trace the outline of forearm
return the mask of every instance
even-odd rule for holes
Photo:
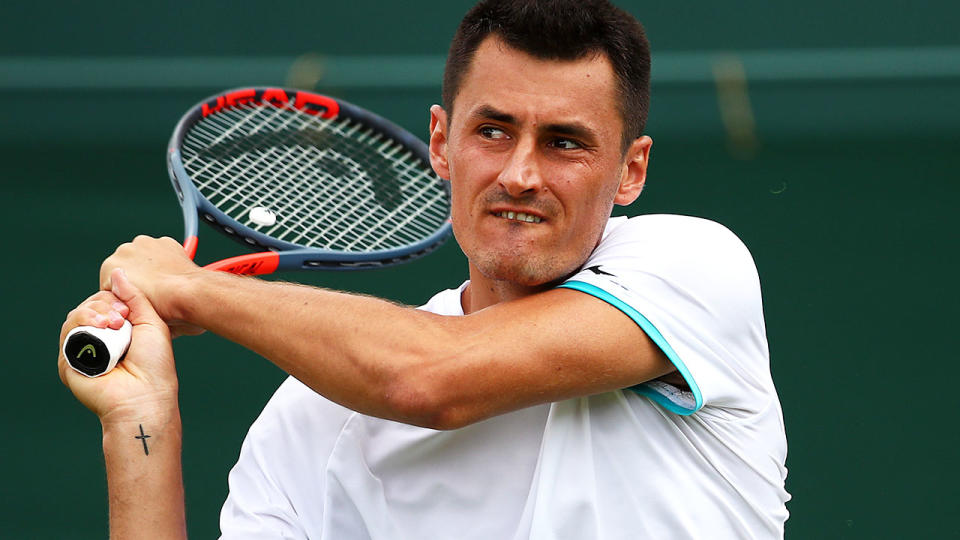
[[[438,316],[378,299],[286,283],[269,282],[217,272],[202,271],[191,277],[177,292],[178,315],[188,322],[210,330],[263,356],[325,397],[362,413],[420,425],[432,424],[429,405],[429,385],[411,383],[411,371],[427,374],[430,365],[439,365],[445,358],[443,345],[451,340]]]
[[[181,466],[181,449],[182,431],[179,413],[174,406],[172,411],[129,416],[120,421],[102,420],[103,432],[103,445],[108,481],[110,537],[121,539],[163,539],[186,538],[184,499]]]

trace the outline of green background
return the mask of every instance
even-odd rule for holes
[[[647,189],[627,213],[678,213],[709,217],[735,230],[753,251],[761,276],[773,371],[787,423],[790,504],[786,538],[887,538],[958,537],[960,526],[952,517],[959,476],[952,462],[960,438],[952,415],[958,403],[947,384],[958,376],[950,327],[957,322],[957,213],[960,115],[960,8],[955,2],[809,1],[788,6],[769,2],[621,2],[645,23],[654,48],[653,106],[648,131],[655,141]],[[4,206],[0,226],[8,238],[2,282],[6,382],[2,397],[0,538],[103,538],[106,534],[106,497],[98,421],[60,385],[55,368],[56,336],[65,313],[96,288],[98,264],[116,245],[138,234],[181,236],[181,221],[162,161],[167,137],[180,113],[204,96],[227,87],[252,84],[298,84],[315,87],[377,111],[424,137],[428,106],[439,99],[439,77],[446,46],[468,2],[383,3],[357,0],[339,7],[320,3],[202,2],[77,4],[62,2],[5,5],[0,28],[0,179]],[[185,434],[184,460],[189,529],[195,539],[215,536],[228,473],[248,426],[284,376],[268,362],[215,336],[207,335],[176,342]],[[457,286],[466,275],[464,259],[454,243],[429,258],[401,268],[352,274],[289,274],[284,278],[378,295],[411,304],[421,303],[438,289]],[[211,233],[201,235],[200,260],[209,261],[235,253],[235,245]]]

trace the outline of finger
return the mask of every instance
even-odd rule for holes
[[[129,307],[124,303],[118,299],[111,301],[108,298],[103,300],[93,300],[82,303],[80,306],[88,308],[102,314],[107,315],[112,312],[118,313],[121,317],[125,317],[129,312]]]
[[[111,303],[119,301],[119,298],[110,291],[108,290],[103,290],[95,293],[90,296],[81,302],[81,304],[86,304],[84,303],[99,301],[107,303]]]
[[[112,291],[112,286],[111,275],[123,259],[126,253],[133,249],[134,243],[142,237],[138,235],[133,241],[124,243],[118,246],[113,253],[102,262],[99,273],[100,287],[101,291]]]
[[[121,317],[126,318],[129,314],[130,309],[127,305],[118,299],[118,300],[112,303],[111,306],[113,310],[120,314]]]
[[[119,329],[122,325],[129,312],[129,308],[126,304],[122,302],[111,292],[103,291],[92,296],[92,300],[85,301],[80,307],[88,308],[103,316],[103,318],[98,318],[91,324],[101,328],[108,326],[114,329]]]
[[[125,273],[122,269],[116,269],[111,272],[110,277],[112,285],[112,292],[124,303],[129,307],[129,312],[127,318],[132,324],[164,324],[148,300],[142,292],[130,282]]]
[[[119,246],[115,252],[104,260],[101,265],[99,275],[99,287],[101,291],[109,292],[112,288],[112,284],[110,278],[114,266],[113,261],[117,254],[117,253],[124,245]]]
[[[112,284],[110,276],[111,276],[113,268],[110,266],[108,264],[109,259],[104,261],[101,267],[101,271],[100,288],[102,292],[108,292],[112,291]]]
[[[68,313],[63,325],[64,333],[77,326],[94,326],[99,328],[103,328],[107,327],[110,321],[109,314],[111,310],[107,309],[97,309],[96,305],[83,304]]]

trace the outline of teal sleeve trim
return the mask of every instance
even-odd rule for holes
[[[638,385],[628,388],[638,394],[648,397],[671,412],[682,415],[690,415],[703,407],[703,400],[701,392],[690,372],[674,350],[658,330],[649,320],[633,307],[603,289],[589,283],[578,281],[567,281],[558,287],[567,288],[580,291],[602,300],[615,307],[631,318],[651,339],[664,353],[667,357],[671,361],[688,384],[695,399],[695,404],[694,408],[685,407],[671,400],[666,396],[644,384]]]

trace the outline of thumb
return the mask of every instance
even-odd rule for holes
[[[140,290],[131,283],[123,269],[117,268],[112,271],[110,275],[112,292],[130,308],[127,318],[133,325],[142,324],[164,324],[147,298]]]

